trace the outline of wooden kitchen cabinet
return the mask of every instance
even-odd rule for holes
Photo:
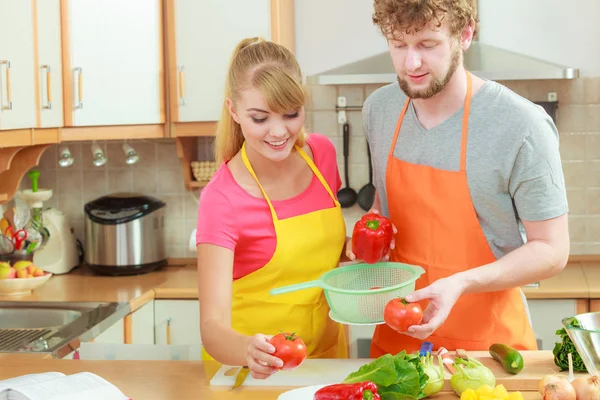
[[[35,2],[37,19],[37,61],[36,72],[38,85],[37,96],[37,107],[39,114],[39,122],[38,127],[45,128],[58,128],[63,126],[62,60],[60,0],[44,0]]]
[[[0,130],[12,130],[36,127],[37,122],[36,117],[35,50],[35,10],[31,1],[24,1],[0,0],[0,24],[3,32],[0,36]]]
[[[164,97],[164,73],[162,0],[106,0],[100,1],[78,0],[64,0],[62,12],[64,23],[62,27],[63,67],[65,114],[65,127],[112,126],[150,124],[160,124],[165,122]]]
[[[562,328],[562,318],[574,316],[577,314],[588,312],[588,299],[528,299],[527,301],[531,317],[532,325],[538,341],[539,350],[552,350],[556,342],[560,341],[560,337],[556,335],[556,331]]]
[[[174,25],[168,29],[174,29],[174,48],[171,55],[175,58],[170,70],[171,87],[175,88],[171,102],[171,109],[174,116],[173,121],[181,122],[214,121],[220,119],[225,79],[230,57],[235,45],[244,37],[260,36],[270,40],[270,0],[232,0],[228,1],[216,0],[168,0],[173,9]]]
[[[196,300],[155,300],[154,312],[155,332],[155,343],[160,344],[183,345],[199,345],[202,343],[200,333],[199,320],[200,322],[199,302]]]

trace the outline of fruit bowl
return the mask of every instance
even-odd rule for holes
[[[35,289],[46,283],[52,275],[52,273],[43,271],[39,268],[29,261],[19,261],[11,265],[6,262],[0,262],[0,296],[13,295],[28,295]]]

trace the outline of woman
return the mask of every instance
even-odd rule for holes
[[[335,194],[341,185],[334,146],[324,135],[306,134],[303,128],[305,115],[304,106],[306,98],[301,82],[301,71],[292,53],[283,46],[257,38],[242,40],[236,48],[230,62],[222,117],[217,130],[214,155],[221,166],[201,193],[197,229],[198,268],[201,331],[205,358],[210,357],[225,365],[247,365],[255,378],[266,379],[282,365],[282,361],[272,355],[274,348],[267,339],[280,332],[295,332],[306,344],[309,358],[346,358],[347,350],[343,327],[328,318],[329,308],[321,289],[308,289],[271,297],[269,291],[274,288],[315,279],[338,265],[345,246],[345,223]]]

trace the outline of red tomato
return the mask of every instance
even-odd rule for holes
[[[291,370],[299,366],[303,362],[307,355],[307,349],[302,339],[296,336],[295,333],[290,334],[286,333],[281,333],[272,337],[269,342],[274,346],[276,350],[273,356],[280,358],[283,362],[283,367],[279,368],[282,370]]]
[[[388,302],[384,310],[384,319],[387,325],[399,332],[406,332],[410,326],[420,324],[423,317],[423,312],[421,306],[417,303],[409,303],[403,298],[394,298]]]

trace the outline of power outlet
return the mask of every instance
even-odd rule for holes
[[[557,93],[555,92],[548,92],[547,97],[548,101],[551,102],[556,102],[557,100]]]
[[[341,108],[344,107],[346,107],[347,103],[346,101],[346,97],[342,96],[338,96],[340,97],[337,97],[337,106]]]

